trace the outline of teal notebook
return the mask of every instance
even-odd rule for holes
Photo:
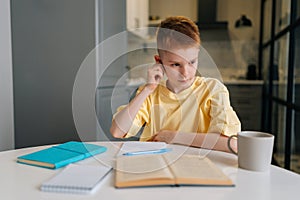
[[[17,162],[36,166],[48,168],[52,169],[56,169],[81,160],[91,157],[91,156],[105,152],[107,149],[106,147],[97,145],[73,141],[65,143],[55,146],[42,150],[36,152],[21,156],[17,158]]]

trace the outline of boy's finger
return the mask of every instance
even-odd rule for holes
[[[156,136],[156,134],[154,135],[150,138],[146,141],[154,141],[154,140]]]
[[[149,142],[153,141],[153,137],[150,138],[145,141]]]

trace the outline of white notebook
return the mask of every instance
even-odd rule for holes
[[[49,180],[43,183],[40,188],[42,191],[49,192],[71,193],[78,194],[85,194],[90,193],[94,191],[101,180],[110,172],[112,168],[104,166],[98,165],[86,165],[70,164],[64,169],[56,175]]]

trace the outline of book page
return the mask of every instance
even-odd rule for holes
[[[213,163],[206,157],[200,157],[197,155],[183,155],[176,160],[172,154],[165,154],[165,158],[170,165],[171,170],[179,183],[177,184],[202,184],[207,185],[205,184],[212,185],[228,185],[226,184],[232,185],[231,180]]]
[[[167,147],[167,144],[164,142],[149,142],[131,141],[132,142],[128,141],[129,142],[124,142],[118,154],[119,155],[121,155],[125,153],[141,151],[146,151],[162,149]]]
[[[136,182],[136,186],[143,185],[143,181],[146,186],[148,184],[144,182],[154,182],[160,180],[171,180],[167,182],[162,182],[162,184],[169,184],[174,182],[172,179],[174,178],[171,172],[168,168],[162,155],[144,155],[142,156],[123,156],[117,158],[117,165],[116,185],[119,186],[123,183]]]

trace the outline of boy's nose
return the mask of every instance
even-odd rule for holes
[[[188,67],[189,66],[185,65],[181,67],[180,72],[185,78],[188,73]]]

